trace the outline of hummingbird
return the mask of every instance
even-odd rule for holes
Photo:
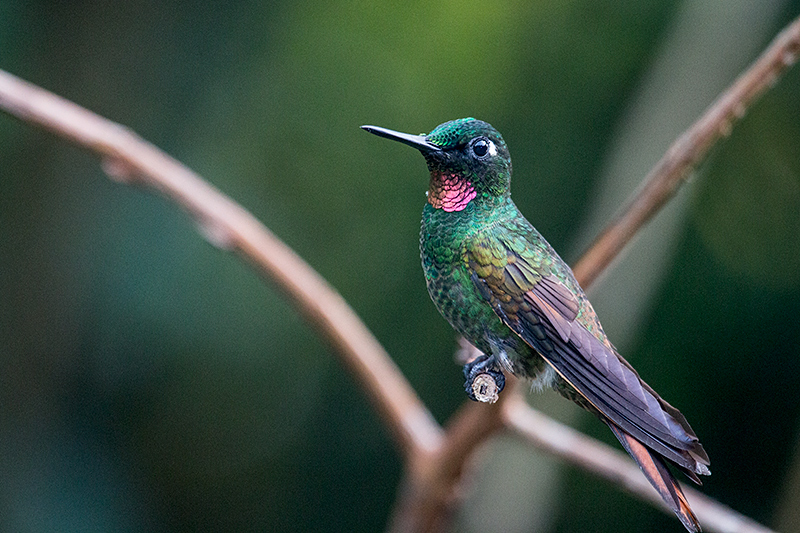
[[[470,117],[443,123],[426,135],[412,135],[374,126],[361,126],[367,132],[409,145],[422,152],[431,175],[422,217],[420,237],[421,261],[430,297],[445,320],[483,355],[464,365],[466,392],[472,400],[493,401],[505,383],[504,372],[533,382],[533,388],[551,388],[604,421],[656,490],[690,532],[702,530],[682,490],[666,463],[672,464],[699,485],[699,475],[710,475],[708,456],[684,416],[649,387],[609,341],[592,306],[569,267],[512,202],[510,191],[512,165],[509,151],[500,133],[487,123]],[[495,385],[496,393],[487,395],[478,383]]]

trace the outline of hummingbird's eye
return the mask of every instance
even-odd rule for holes
[[[472,150],[475,155],[480,158],[484,157],[490,150],[490,141],[484,138],[479,138],[474,142],[472,146]]]

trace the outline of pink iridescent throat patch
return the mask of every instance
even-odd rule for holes
[[[428,201],[434,208],[443,210],[447,212],[460,211],[466,208],[470,201],[476,197],[476,193],[470,182],[455,174],[443,174],[432,184],[428,196]]]

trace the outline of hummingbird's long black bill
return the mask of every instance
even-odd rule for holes
[[[363,125],[361,128],[376,135],[392,140],[398,141],[423,151],[431,152],[441,150],[441,148],[427,141],[426,137],[422,135],[413,135],[399,132],[380,127],[368,125]]]

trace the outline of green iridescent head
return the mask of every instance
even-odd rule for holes
[[[472,118],[464,118],[443,123],[426,135],[411,135],[373,126],[361,126],[366,130],[377,135],[404,143],[417,148],[425,158],[431,173],[431,185],[429,191],[429,202],[436,207],[450,204],[446,198],[439,203],[440,197],[454,190],[463,191],[453,211],[463,210],[470,201],[488,201],[510,195],[511,161],[507,146],[499,132],[486,122]]]
[[[489,124],[483,121],[468,117],[443,123],[438,126],[426,136],[427,141],[445,150],[452,149],[464,146],[469,143],[472,139],[482,136],[487,137],[497,144],[505,148],[505,144],[500,133]]]

